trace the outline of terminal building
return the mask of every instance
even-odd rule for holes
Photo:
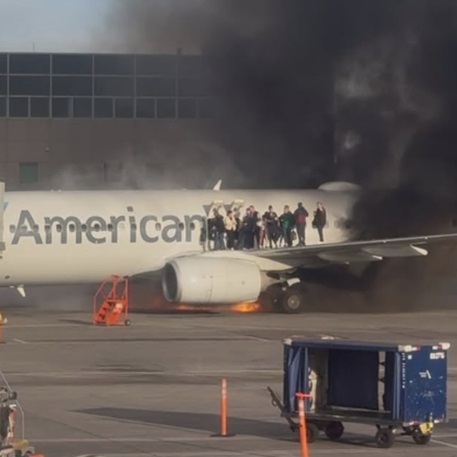
[[[7,190],[69,188],[109,188],[121,182],[126,159],[133,160],[139,156],[154,157],[154,150],[167,155],[167,147],[177,150],[184,148],[189,152],[211,136],[211,122],[215,102],[208,85],[208,72],[200,56],[179,53],[168,55],[154,55],[7,53],[0,54],[0,178],[5,181]]]

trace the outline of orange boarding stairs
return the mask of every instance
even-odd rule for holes
[[[99,325],[103,324],[108,326],[117,325],[123,316],[124,318],[124,325],[129,326],[131,322],[128,317],[129,299],[129,294],[128,279],[113,275],[107,279],[101,284],[94,297],[93,302],[93,312],[92,321],[94,325]]]

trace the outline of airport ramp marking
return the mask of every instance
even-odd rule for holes
[[[454,444],[439,440],[432,438],[431,442],[435,443],[439,445],[444,446],[448,448],[457,449],[457,444]]]

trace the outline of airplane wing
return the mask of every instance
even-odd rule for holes
[[[299,247],[266,249],[247,251],[248,255],[254,256],[258,258],[298,267],[305,267],[322,266],[326,264],[348,264],[356,262],[370,262],[379,261],[385,258],[424,256],[429,252],[421,246],[439,243],[457,242],[457,233],[437,235],[384,239],[365,241],[357,241],[327,244],[323,244]],[[259,263],[262,268],[262,262]]]

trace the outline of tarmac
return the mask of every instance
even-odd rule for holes
[[[321,337],[325,336],[380,341],[429,342],[450,341],[448,393],[449,423],[436,427],[432,441],[426,446],[417,446],[409,437],[398,437],[393,447],[387,450],[377,448],[374,442],[375,427],[347,424],[343,439],[333,443],[323,436],[310,446],[310,456],[356,455],[423,456],[435,455],[444,457],[457,456],[457,310],[396,314],[335,314],[315,313],[296,315],[255,313],[173,314],[131,314],[132,325],[106,328],[92,325],[90,312],[85,313],[40,311],[30,308],[2,311],[8,319],[2,333],[0,367],[13,389],[17,391],[25,416],[25,437],[46,457],[75,457],[85,455],[112,457],[233,457],[238,456],[287,457],[300,456],[299,443],[276,408],[272,406],[267,386],[282,394],[283,339],[290,336]],[[228,431],[235,436],[223,438],[211,436],[219,432],[220,382],[224,376],[228,383]]]

